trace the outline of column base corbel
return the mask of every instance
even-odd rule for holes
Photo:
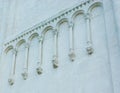
[[[58,66],[58,59],[55,55],[55,57],[53,57],[52,63],[53,61],[53,66],[54,68],[58,68],[59,64]]]
[[[41,67],[37,67],[39,68],[36,68],[36,71],[38,75],[42,74],[43,70]]]
[[[28,73],[26,72],[24,72],[21,74],[24,80],[26,80],[28,77]]]
[[[73,62],[74,61],[76,56],[74,51],[70,51],[69,55],[68,55],[71,61]]]
[[[88,54],[89,55],[93,54],[94,50],[92,46],[88,46],[86,49],[86,50]]]
[[[9,78],[8,81],[9,85],[11,85],[11,87],[14,83],[14,79],[13,78]]]

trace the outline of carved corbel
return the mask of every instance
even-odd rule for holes
[[[36,70],[38,75],[42,74],[43,70],[41,67],[40,67],[36,68]]]
[[[86,49],[88,54],[89,55],[93,54],[94,50],[92,46],[91,42],[88,42]]]
[[[25,81],[28,77],[28,73],[27,72],[23,72],[22,75],[22,76]]]
[[[74,61],[76,56],[75,55],[74,50],[70,50],[69,57],[71,61]]]
[[[9,85],[11,85],[11,87],[14,83],[14,79],[13,78],[9,78],[8,81]]]
[[[93,48],[91,47],[87,47],[86,49],[89,55],[91,55],[93,52]]]
[[[52,59],[53,65],[54,68],[58,68],[59,64],[58,66],[58,57],[57,56],[53,56],[53,61]]]

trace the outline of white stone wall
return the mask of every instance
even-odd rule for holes
[[[25,47],[26,41],[28,44],[28,37],[32,35],[32,34],[21,37],[11,42],[4,47],[1,58],[0,67],[0,93],[40,93],[38,92],[45,93],[86,93],[119,93],[120,89],[119,90],[120,84],[119,57],[120,53],[119,52],[118,34],[116,30],[115,17],[113,14],[113,10],[112,3],[108,0],[103,0],[101,5],[97,4],[90,7],[88,3],[83,6],[84,12],[75,12],[75,15],[73,19],[74,27],[73,29],[74,33],[74,51],[76,56],[75,61],[71,62],[68,55],[70,51],[69,52],[70,45],[69,38],[70,40],[69,33],[70,33],[69,28],[69,23],[70,19],[62,21],[57,28],[58,32],[58,63],[59,67],[55,69],[52,62],[54,51],[54,36],[52,28],[45,30],[45,33],[43,45],[43,62],[41,66],[43,70],[42,74],[38,75],[36,72],[37,65],[39,60],[38,59],[40,50],[39,49],[39,45],[38,38],[41,34],[44,29],[37,29],[37,32],[33,33],[34,37],[32,37],[30,41],[28,65],[28,76],[27,80],[23,80],[22,74],[24,70],[25,58]],[[40,0],[32,1],[21,1],[23,0],[16,1],[12,1],[11,9],[10,13],[13,13],[8,21],[9,26],[6,35],[4,43],[8,43],[9,39],[18,37],[20,32],[21,32],[35,24],[43,20],[52,16],[60,11],[75,5],[77,3],[81,2],[78,0],[54,1],[50,0],[46,1],[38,1]],[[92,46],[94,50],[92,55],[88,55],[86,50],[87,44],[87,27],[86,20],[85,15],[86,17],[86,11],[90,8],[91,20],[90,30],[91,28]],[[8,82],[12,68],[12,62],[13,56],[12,49],[17,48],[16,66],[14,80],[15,80],[14,85],[10,86]],[[11,30],[14,25],[15,32]],[[14,14],[12,9],[16,11]],[[14,6],[17,7],[15,10]],[[16,21],[14,24],[14,19]],[[18,4],[18,6],[15,5]],[[18,34],[18,36],[15,35]]]
[[[114,89],[113,87],[114,93],[119,93],[120,91],[120,87],[119,89],[120,85],[120,81],[119,77],[120,79],[120,74],[119,70],[120,62],[119,63],[120,58],[120,54],[119,50],[120,52],[119,40],[120,36],[119,38],[119,30],[120,32],[118,20],[119,20],[119,15],[116,13],[120,12],[117,10],[117,7],[119,7],[119,1],[117,0],[112,0],[108,1],[110,0],[105,0],[106,2],[104,3],[105,8],[107,8],[105,9],[109,11],[107,12],[106,12],[105,16],[106,22],[106,28],[108,41],[108,45],[109,55],[111,70],[112,73],[111,73],[113,81],[113,83]],[[108,2],[109,2],[109,7],[105,6],[106,5],[105,3]],[[113,16],[110,15],[113,14]]]

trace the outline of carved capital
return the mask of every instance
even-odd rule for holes
[[[58,68],[58,57],[57,56],[53,56],[53,61],[52,59],[53,65],[54,68]]]
[[[69,24],[69,28],[73,27],[73,25],[74,25],[72,21],[70,21]]]
[[[24,72],[21,74],[24,80],[26,80],[28,77],[28,73],[26,72]]]
[[[41,67],[37,67],[39,68],[36,68],[36,71],[38,75],[42,74],[43,70]]]
[[[74,50],[70,50],[69,57],[71,61],[74,61],[76,56],[75,57],[75,53]]]
[[[14,83],[14,79],[13,78],[9,78],[8,81],[9,85],[11,85],[11,87]]]
[[[38,38],[39,42],[43,42],[43,36],[39,36]]]
[[[91,18],[91,15],[88,13],[85,14],[85,19],[88,20],[92,19]]]
[[[13,49],[12,53],[15,54],[17,54],[17,50],[15,49]]]
[[[26,43],[25,46],[25,48],[29,48],[30,44],[29,46],[29,43]]]
[[[58,35],[58,30],[57,29],[53,29],[53,33],[54,35]]]

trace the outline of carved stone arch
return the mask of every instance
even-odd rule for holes
[[[24,39],[22,39],[18,41],[16,45],[17,50],[19,46],[26,42],[26,40]]]
[[[103,3],[101,2],[96,2],[92,4],[91,4],[88,9],[87,12],[87,13],[91,13],[92,10],[96,7],[103,7]]]
[[[80,14],[84,14],[84,10],[80,10],[76,11],[76,12],[72,14],[71,19],[71,21],[74,21],[75,17]]]
[[[48,26],[44,28],[42,32],[43,37],[44,36],[48,30],[52,30],[53,28],[53,26]]]
[[[33,39],[39,36],[39,34],[37,33],[32,33],[34,34],[30,35],[31,36],[27,39],[31,42],[32,40]]]
[[[7,47],[4,51],[5,55],[6,54],[11,50],[13,49],[13,46],[11,45]]]
[[[61,19],[61,20],[57,22],[56,27],[56,28],[60,28],[59,27],[63,22],[67,22],[68,23],[69,22],[68,18],[65,18]]]

